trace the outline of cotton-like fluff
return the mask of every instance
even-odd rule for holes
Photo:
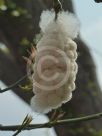
[[[77,62],[76,64],[77,54],[77,46],[75,42],[72,39],[76,38],[79,30],[79,22],[77,18],[72,14],[67,11],[63,11],[58,14],[58,16],[57,20],[54,19],[55,15],[53,11],[44,11],[41,15],[40,27],[43,34],[42,38],[40,40],[36,46],[37,50],[35,58],[35,63],[33,64],[33,68],[34,72],[30,78],[32,80],[33,86],[33,90],[34,94],[35,94],[31,100],[31,106],[34,111],[41,113],[47,113],[53,109],[55,109],[59,107],[64,103],[68,102],[72,97],[72,91],[75,90],[75,84],[76,76],[78,69]]]
[[[79,28],[80,24],[79,26],[79,21],[75,15],[67,11],[65,11],[59,12],[57,21],[55,22],[57,23],[54,22],[55,14],[53,10],[52,11],[46,10],[48,11],[43,11],[41,15],[41,19],[40,24],[39,23],[41,29],[43,33],[47,33],[46,32],[50,33],[55,30],[55,31],[59,32],[59,31],[63,31],[60,33],[64,33],[69,37],[73,39],[77,37],[79,30]],[[58,28],[58,31],[57,30]]]

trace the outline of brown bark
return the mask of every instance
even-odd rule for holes
[[[35,34],[39,32],[39,29],[38,24],[40,16],[42,9],[51,8],[52,6],[52,0],[34,0],[30,1],[24,0],[20,1],[16,0],[15,1],[19,7],[20,6],[24,8],[27,8],[30,14],[31,14],[31,18],[26,18],[25,16],[19,17],[18,18],[10,16],[9,12],[11,12],[9,10],[1,15],[0,16],[0,29],[4,38],[0,38],[2,39],[6,39],[2,42],[6,41],[6,45],[9,49],[11,53],[13,60],[9,57],[1,52],[0,55],[0,68],[5,76],[0,76],[1,80],[5,82],[7,85],[12,84],[12,81],[16,81],[19,77],[25,74],[25,64],[23,60],[21,59],[23,55],[27,53],[22,54],[18,50],[24,47],[21,47],[20,42],[23,37],[27,37],[28,40],[31,41],[33,40]],[[101,105],[102,101],[102,96],[100,88],[98,84],[96,74],[96,70],[93,59],[92,58],[89,50],[85,43],[79,38],[76,41],[78,45],[78,49],[79,55],[78,59],[79,69],[76,83],[77,88],[73,94],[73,99],[69,102],[62,106],[63,111],[67,112],[66,113],[64,117],[64,118],[75,117],[83,115],[85,115],[102,111]],[[85,123],[68,125],[59,126],[55,127],[56,133],[57,131],[58,136],[87,136],[85,135],[91,136],[95,133],[96,129],[98,131],[102,129],[102,123],[101,125],[102,120],[101,119],[99,120],[92,121]],[[17,88],[16,87],[13,91],[26,101],[28,102],[30,98],[31,95],[26,94],[21,91]],[[73,13],[73,9],[71,0],[64,0],[63,2],[63,6],[65,10],[69,9]]]

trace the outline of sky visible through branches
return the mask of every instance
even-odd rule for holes
[[[87,0],[81,1],[80,2],[76,0],[74,0],[75,7],[77,15],[78,16],[81,23],[81,36],[84,41],[85,41],[88,46],[89,47],[94,59],[96,66],[97,70],[98,78],[101,88],[102,88],[102,60],[101,62],[102,58],[102,36],[101,38],[102,34],[102,14],[101,16],[102,10],[102,3],[95,3],[95,2],[91,0]]]

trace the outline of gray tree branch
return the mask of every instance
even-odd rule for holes
[[[69,125],[73,123],[78,123],[91,120],[96,119],[98,119],[102,117],[102,112],[100,113],[95,114],[82,117],[76,118],[67,119],[61,120],[57,120],[42,124],[33,124],[26,126],[28,127],[23,128],[23,130],[29,130],[41,128],[48,128],[60,125],[64,125],[62,124],[66,125],[65,124]],[[21,125],[6,126],[4,126],[0,125],[0,130],[3,131],[14,131],[19,130],[17,129],[21,127]]]

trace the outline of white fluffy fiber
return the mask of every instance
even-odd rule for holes
[[[62,32],[66,33],[69,37],[73,39],[73,38],[77,37],[77,35],[79,31],[79,25],[80,27],[79,22],[79,21],[75,15],[67,11],[63,11],[58,14],[58,18],[56,23],[53,21],[55,17],[55,14],[53,10],[52,11],[46,10],[48,11],[43,11],[41,16],[40,27],[43,33],[44,31],[44,33],[47,32],[49,33],[49,29],[52,30],[52,28],[55,29],[61,29],[62,31]]]
[[[55,48],[60,50],[66,54],[66,58],[68,62],[68,68],[67,66],[68,73],[67,77],[68,77],[63,85],[59,88],[50,90],[50,91],[45,90],[42,88],[36,87],[34,83],[33,84],[33,91],[35,95],[31,100],[31,106],[34,111],[41,113],[47,113],[53,109],[55,109],[59,107],[64,103],[68,102],[72,97],[72,91],[75,90],[75,84],[76,76],[78,68],[76,61],[77,57],[77,51],[76,53],[77,46],[75,42],[72,39],[76,37],[78,33],[79,29],[79,22],[77,18],[72,14],[71,13],[62,11],[63,12],[59,13],[58,18],[55,22],[54,17],[54,12],[52,11],[43,11],[41,18],[40,24],[41,30],[43,33],[43,35],[40,41],[38,42],[37,47],[37,54],[35,57],[35,63],[33,67],[34,71],[34,73],[32,76],[32,80],[33,82],[36,81],[40,84],[42,84],[42,83],[47,86],[54,85],[58,82],[58,78],[57,80],[53,82],[53,80],[48,84],[49,83],[39,78],[37,71],[37,67],[39,59],[39,57],[41,58],[47,55],[48,51],[46,49],[44,53],[40,52],[40,49],[50,47],[55,47]],[[55,66],[52,61],[51,63],[46,61],[44,63],[43,68],[45,73],[44,74],[50,77],[51,73],[56,72],[60,72],[59,79],[64,77],[66,73],[66,67],[63,59],[62,61],[60,56],[58,56],[56,57],[59,61],[58,65]],[[53,55],[56,56],[56,53]],[[51,51],[51,55],[53,54]]]

